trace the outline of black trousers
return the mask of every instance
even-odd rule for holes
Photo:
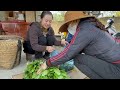
[[[55,41],[55,37],[50,35],[46,35],[46,37],[44,36],[39,37],[38,40],[38,44],[41,45],[49,46],[53,46]],[[41,52],[35,51],[35,58],[37,59],[45,57],[43,58],[48,59],[49,57],[49,55],[50,53],[46,51],[44,56],[43,52]]]
[[[77,68],[86,75],[90,78],[93,79],[120,79],[120,64],[112,64],[103,60],[99,59],[95,57],[90,56],[88,55],[81,54],[77,55],[74,59],[74,63]]]

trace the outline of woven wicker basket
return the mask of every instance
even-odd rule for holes
[[[13,35],[0,35],[0,67],[7,69],[11,69],[16,66],[20,63],[21,57],[22,43],[20,43],[24,41],[23,40],[21,37]]]

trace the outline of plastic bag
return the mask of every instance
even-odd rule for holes
[[[65,63],[60,65],[59,69],[64,69],[66,72],[72,70],[74,67],[74,60],[73,59],[69,61],[68,61]],[[56,56],[59,52],[56,50],[54,50],[51,54],[50,52],[50,57]]]

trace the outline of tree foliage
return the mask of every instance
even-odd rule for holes
[[[58,13],[54,13],[53,15],[54,19],[52,20],[57,21],[63,21],[64,19],[65,11],[58,11]]]
[[[120,17],[120,11],[116,11],[115,14],[116,17]]]
[[[116,17],[120,17],[120,11],[99,11],[98,15],[96,16],[102,15],[102,17],[111,17],[115,16]],[[58,12],[53,14],[54,20],[55,21],[63,21],[64,20],[64,16],[66,11],[56,11]],[[88,13],[94,14],[96,12],[94,11],[84,11]],[[93,13],[93,12],[94,12],[94,13]]]

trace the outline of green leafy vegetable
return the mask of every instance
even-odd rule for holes
[[[29,63],[28,64],[24,72],[24,79],[34,79],[37,75],[37,73],[36,73],[40,66],[43,62],[43,60],[36,60],[34,61],[33,61]]]
[[[40,67],[40,65],[44,62],[41,60],[36,60],[28,64],[26,69],[25,70],[24,75],[24,79],[70,79],[66,72],[63,70],[61,70],[57,67],[50,67],[45,70],[44,70],[39,74],[37,74],[37,72]]]

